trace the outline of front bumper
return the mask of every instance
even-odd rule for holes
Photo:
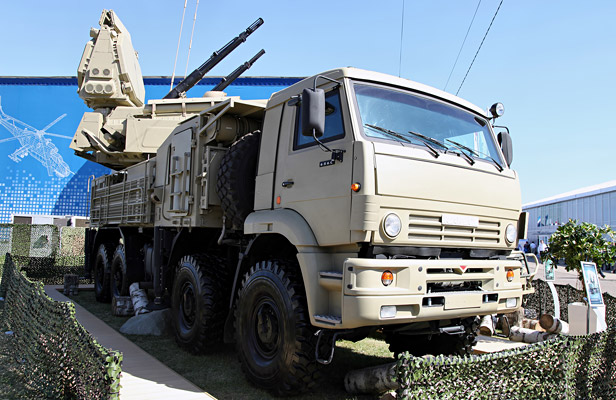
[[[340,317],[335,320],[316,320],[325,326],[329,323],[337,328],[354,328],[364,326],[374,326],[449,319],[516,311],[521,306],[525,283],[521,277],[521,263],[516,260],[454,260],[372,259],[349,258],[345,260],[341,278],[342,282]],[[390,285],[384,286],[381,281],[381,275],[385,270],[393,273],[394,279]],[[508,282],[506,276],[507,270],[513,271],[513,280]],[[322,274],[320,279],[332,278]]]

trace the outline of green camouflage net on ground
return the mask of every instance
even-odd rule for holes
[[[562,336],[548,341],[527,346],[521,349],[461,358],[455,357],[417,358],[406,353],[400,357],[397,366],[397,379],[400,384],[398,391],[399,398],[418,399],[604,399],[616,399],[616,352],[615,343],[616,329],[612,327],[605,332],[584,336],[573,337]]]
[[[26,225],[0,224],[0,254],[10,253],[16,263],[20,265],[31,279],[47,284],[63,284],[63,275],[68,274],[84,275],[84,256],[85,228],[67,227],[60,227],[53,225]]]
[[[75,306],[71,303],[54,301],[45,294],[41,283],[29,280],[14,264],[11,256],[7,253],[4,264],[0,293],[5,299],[1,321],[4,329],[12,331],[10,338],[11,352],[27,385],[41,394],[40,398],[67,399],[118,399],[122,357],[121,353],[109,350],[98,344],[75,318]]]
[[[469,357],[440,357],[420,358],[405,353],[400,356],[396,368],[397,382],[401,385],[397,391],[398,398],[413,399],[603,399],[616,399],[616,298],[604,293],[608,331],[585,336],[559,336],[554,339],[517,349]],[[547,313],[554,314],[552,295],[545,281],[537,280],[532,283],[536,291],[525,299],[525,308],[534,310],[537,315]],[[567,306],[569,302],[582,301],[585,293],[568,285],[556,285],[560,303],[562,320],[567,320]]]

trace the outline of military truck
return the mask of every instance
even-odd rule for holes
[[[263,23],[260,19],[221,49],[162,99],[144,102],[144,85],[130,36],[114,12],[105,10],[85,49],[78,71],[79,95],[93,111],[84,114],[71,145],[76,154],[116,170],[92,181],[90,223],[86,241],[86,264],[95,281],[95,296],[100,302],[126,294],[132,281],[150,292],[152,308],[171,307],[177,344],[194,353],[214,352],[222,342],[234,342],[247,380],[280,396],[308,390],[318,380],[320,365],[331,362],[337,338],[360,339],[378,328],[395,352],[468,354],[474,342],[478,316],[516,311],[521,305],[523,294],[531,292],[531,275],[523,255],[515,251],[518,239],[526,236],[527,216],[522,212],[518,176],[511,168],[512,146],[508,129],[495,135],[493,121],[504,111],[499,103],[489,113],[451,94],[401,78],[354,68],[337,68],[305,79],[262,100],[243,100],[220,91],[237,73],[200,98],[189,98],[184,95],[208,70]]]

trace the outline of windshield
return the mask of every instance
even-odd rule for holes
[[[486,121],[471,113],[439,101],[402,91],[369,85],[354,84],[355,93],[364,131],[367,137],[396,141],[404,145],[409,143],[426,146],[426,140],[417,140],[417,133],[426,138],[430,138],[444,145],[435,147],[438,149],[460,153],[464,152],[473,158],[489,160],[501,160]],[[384,131],[392,131],[405,136],[408,140],[401,141],[399,138]],[[383,129],[374,129],[378,127]]]

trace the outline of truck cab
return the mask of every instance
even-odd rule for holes
[[[520,235],[524,235],[525,223],[517,174],[511,169],[492,127],[491,120],[481,109],[455,96],[409,80],[353,68],[340,68],[319,75],[330,79],[309,78],[273,95],[268,102],[261,141],[256,182],[254,212],[245,220],[245,234],[279,233],[290,240],[296,249],[306,291],[312,324],[323,328],[346,329],[370,325],[381,326],[454,319],[510,311],[520,307],[523,293],[530,291],[521,259],[513,253]],[[302,106],[302,91],[316,88],[324,90],[324,128],[320,138],[302,134],[302,114],[311,111]]]

